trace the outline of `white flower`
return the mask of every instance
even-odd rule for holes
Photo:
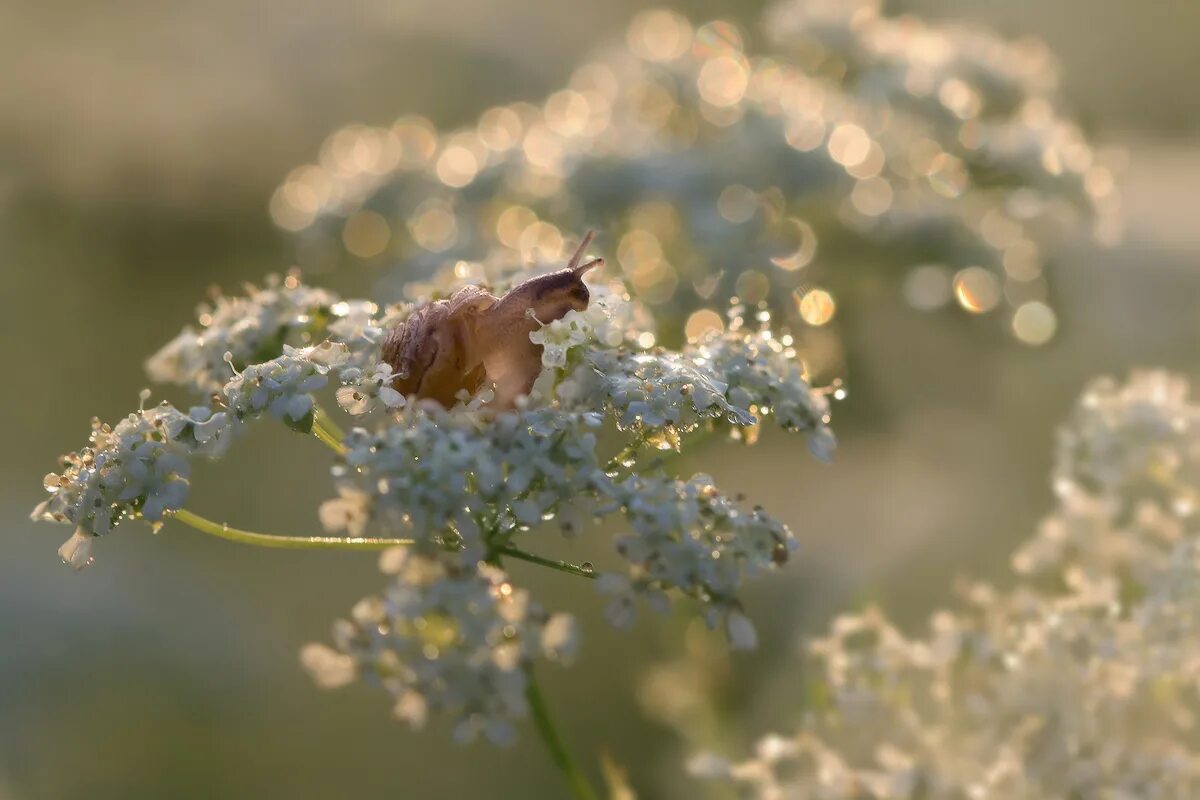
[[[349,487],[341,487],[339,491],[339,498],[323,501],[318,510],[319,518],[323,527],[329,531],[344,531],[353,537],[362,536],[369,521],[370,509],[370,497],[364,493]]]
[[[827,702],[806,708],[796,735],[763,739],[752,758],[737,763],[706,755],[693,759],[693,775],[739,783],[750,797],[797,797],[956,800],[973,797],[1066,798],[1176,798],[1200,796],[1200,742],[1195,731],[1196,666],[1200,661],[1200,529],[1190,508],[1176,502],[1182,491],[1197,488],[1198,476],[1190,469],[1197,442],[1193,423],[1200,407],[1188,402],[1184,382],[1156,372],[1136,375],[1125,386],[1104,380],[1090,385],[1061,435],[1058,466],[1059,506],[1014,557],[1017,584],[1006,592],[982,585],[967,586],[960,609],[934,614],[927,634],[909,637],[876,610],[840,617],[811,648]]]
[[[338,688],[352,682],[357,678],[356,664],[352,658],[329,647],[318,643],[309,643],[303,647],[300,653],[301,664],[309,673],[320,688],[327,689]]]
[[[227,406],[239,424],[265,413],[275,418],[301,426],[314,409],[312,393],[327,384],[330,370],[344,363],[349,356],[347,347],[343,344],[326,341],[317,346],[299,349],[283,345],[283,355],[264,363],[251,365],[228,381],[223,390]]]
[[[74,525],[83,534],[104,535],[125,519],[138,517],[159,523],[167,513],[182,508],[190,491],[191,459],[195,457],[217,458],[223,455],[244,423],[266,412],[302,429],[314,405],[310,393],[326,383],[329,371],[344,363],[348,356],[345,344],[326,342],[314,347],[297,349],[284,345],[284,355],[263,364],[251,365],[226,383],[224,390],[228,410],[217,411],[205,406],[193,406],[186,414],[166,403],[131,414],[112,427],[94,420],[89,446],[63,457],[64,471],[47,475],[43,483],[51,498],[35,507],[32,518]],[[64,546],[63,558],[77,568],[91,563],[90,555],[80,555],[91,547],[76,539]],[[347,528],[366,523],[343,514],[340,524]]]
[[[398,548],[386,552],[380,564],[396,578],[382,596],[365,600],[355,607],[352,621],[340,623],[335,630],[336,652],[319,645],[306,646],[302,660],[321,686],[340,685],[355,674],[381,686],[395,697],[395,715],[415,726],[421,726],[429,713],[448,713],[457,720],[454,737],[467,742],[481,732],[495,744],[510,744],[515,734],[512,721],[527,716],[525,667],[535,656],[566,657],[574,653],[574,623],[563,614],[550,615],[530,601],[527,592],[514,586],[504,571],[482,563],[466,569]]]
[[[81,529],[77,529],[73,535],[60,547],[59,554],[63,561],[77,571],[89,566],[93,560],[92,551],[92,546],[96,536]]]
[[[224,426],[216,430],[202,430],[203,443],[197,439],[194,420],[166,403],[147,410],[139,410],[112,427],[93,420],[90,446],[63,456],[63,473],[47,475],[43,484],[51,496],[34,510],[33,518],[73,525],[78,530],[61,552],[65,560],[77,569],[90,563],[91,542],[80,537],[105,535],[124,519],[139,516],[151,521],[160,520],[165,512],[181,508],[189,489],[190,464],[188,458],[193,452],[214,453],[210,442],[227,438],[229,434]]]
[[[369,207],[414,226],[434,207],[458,235],[409,240],[400,255],[409,297],[426,297],[464,280],[498,284],[530,262],[532,239],[510,235],[495,219],[506,209],[533,223],[568,231],[581,220],[607,220],[601,239],[612,242],[626,287],[655,307],[658,340],[675,342],[693,313],[723,308],[734,296],[762,295],[763,311],[794,330],[811,323],[794,301],[798,275],[822,284],[835,262],[817,257],[827,240],[854,239],[857,248],[875,247],[867,268],[907,270],[914,244],[932,260],[958,264],[969,252],[981,281],[999,284],[1013,270],[1032,278],[1042,271],[1040,220],[1074,212],[1095,213],[1108,229],[1116,202],[1107,168],[1062,106],[1055,67],[1045,48],[959,25],[935,25],[879,14],[878,3],[855,0],[789,0],[763,15],[768,50],[744,51],[740,35],[726,35],[720,49],[688,48],[667,54],[645,46],[647,30],[666,31],[661,42],[708,38],[726,22],[695,26],[677,14],[651,10],[633,21],[627,39],[575,74],[607,74],[586,121],[565,131],[553,115],[554,102],[509,107],[527,130],[554,130],[552,161],[532,163],[521,146],[491,151],[479,178],[460,188],[447,187],[433,171],[400,164],[388,172],[332,171],[318,163],[303,167],[330,188],[319,207],[291,207],[289,185],[276,193],[292,231],[299,216],[305,239],[338,248],[346,217]],[[650,86],[686,125],[666,124],[645,107],[643,89]],[[571,346],[555,331],[546,334],[545,363],[561,367]],[[421,134],[446,143],[488,134],[479,127],[438,132],[421,123]],[[950,300],[948,281],[943,291],[911,301],[926,310]],[[359,126],[330,136],[395,136],[392,128],[365,131]],[[725,70],[744,79],[722,83],[711,78]],[[1022,300],[1002,298],[1016,310]]]
[[[406,403],[405,397],[391,386],[395,376],[391,366],[385,362],[379,362],[368,372],[354,368],[343,371],[340,376],[343,383],[337,390],[336,395],[339,404],[344,410],[353,415],[365,414],[373,409],[377,402],[382,402],[387,409],[401,409]]]
[[[560,612],[549,616],[542,631],[541,644],[543,651],[548,658],[565,663],[573,661],[579,650],[580,642],[578,627],[574,617]]]
[[[757,647],[757,634],[752,622],[743,614],[739,612],[733,612],[725,619],[730,643],[733,648],[743,650],[753,649]]]
[[[617,539],[616,550],[630,563],[630,577],[603,576],[598,589],[613,598],[607,613],[615,625],[627,625],[632,619],[631,594],[635,592],[663,611],[664,591],[677,590],[698,600],[710,626],[723,619],[735,647],[754,647],[755,633],[739,609],[736,595],[744,579],[784,563],[796,545],[792,532],[758,508],[747,512],[719,493],[708,476],[698,475],[687,481],[633,475],[611,487],[613,505],[621,509],[634,531]]]
[[[305,286],[292,277],[282,280],[272,275],[263,288],[247,287],[247,297],[218,296],[210,305],[199,308],[199,328],[186,328],[174,339],[147,361],[146,369],[154,381],[184,385],[203,397],[221,390],[234,372],[224,355],[230,352],[233,364],[244,365],[266,361],[281,355],[284,345],[302,346],[324,337],[325,321],[340,301],[330,292]]]

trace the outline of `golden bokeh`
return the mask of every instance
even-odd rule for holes
[[[766,300],[770,292],[771,286],[770,280],[763,272],[751,269],[743,272],[738,276],[735,285],[735,290],[740,298],[745,302],[751,304],[757,304]]]
[[[921,265],[911,269],[904,281],[903,288],[904,297],[911,307],[920,311],[932,311],[943,307],[950,302],[952,295],[952,274],[948,268],[937,265]]]
[[[801,318],[810,325],[819,327],[828,323],[836,313],[836,304],[831,293],[822,289],[812,289],[798,298],[798,308]]]
[[[960,270],[954,277],[954,294],[959,304],[965,309],[973,313],[985,313],[995,308],[1000,299],[1000,288],[994,275],[986,269],[977,265]]]
[[[432,252],[442,252],[454,245],[458,237],[457,217],[453,211],[443,200],[428,200],[419,206],[408,223],[409,231],[418,245]]]
[[[1038,301],[1025,303],[1018,307],[1013,316],[1012,323],[1013,332],[1017,339],[1023,343],[1035,346],[1044,344],[1052,339],[1057,329],[1057,317],[1054,311],[1045,303]]]
[[[453,188],[460,188],[472,182],[480,169],[480,163],[473,152],[465,146],[456,144],[446,148],[437,159],[436,172],[439,179],[445,184]]]
[[[724,329],[724,319],[717,313],[709,309],[701,309],[692,313],[687,319],[685,326],[685,333],[689,341],[697,341],[705,335],[711,332],[721,333]]]
[[[742,100],[749,82],[749,67],[744,57],[738,55],[722,55],[709,59],[701,68],[697,80],[697,84],[701,97],[707,102],[719,108],[732,107]]]
[[[744,223],[752,218],[759,204],[759,196],[755,191],[743,185],[736,184],[725,187],[719,194],[717,205],[719,214],[727,221],[735,224]]]
[[[391,227],[381,214],[368,210],[362,210],[349,217],[343,227],[342,238],[347,251],[360,258],[372,258],[383,252],[387,245],[391,235]]]
[[[513,109],[506,107],[493,107],[482,114],[477,125],[477,134],[484,145],[495,151],[502,152],[510,150],[520,142],[523,128],[521,118]]]
[[[783,221],[787,234],[784,238],[788,245],[795,247],[783,255],[771,258],[771,262],[776,266],[786,271],[795,271],[801,269],[811,263],[816,254],[818,243],[818,237],[813,227],[805,221],[797,218],[789,218]]]
[[[691,45],[692,37],[692,27],[688,20],[676,12],[664,9],[653,9],[639,14],[632,19],[627,32],[627,41],[631,50],[641,57],[653,62],[665,62],[674,60],[685,54]]]
[[[864,162],[871,153],[873,141],[864,129],[858,125],[849,123],[844,123],[835,127],[830,135],[827,147],[830,154],[834,161],[846,168],[856,167]]]

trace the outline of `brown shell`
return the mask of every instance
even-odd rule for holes
[[[383,345],[382,356],[397,375],[392,387],[406,395],[434,399],[446,407],[453,405],[460,389],[472,394],[480,388],[485,376],[481,358],[475,357],[473,327],[476,315],[496,303],[497,299],[481,287],[467,286],[458,290],[449,298],[432,302],[417,309],[402,323],[392,330]]]
[[[541,369],[541,348],[528,338],[538,325],[560,318],[573,309],[587,309],[589,294],[581,279],[587,271],[604,263],[599,257],[581,265],[582,254],[593,236],[591,232],[584,236],[566,269],[526,280],[499,299],[481,287],[467,285],[447,298],[422,306],[390,332],[383,345],[382,356],[396,374],[392,387],[406,396],[435,400],[447,408],[454,405],[460,392],[475,394],[487,379],[495,385],[494,408],[510,408],[529,391]]]

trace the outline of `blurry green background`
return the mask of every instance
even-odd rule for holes
[[[452,127],[496,102],[542,97],[595,44],[619,36],[638,3],[456,0],[312,2],[6,0],[0,6],[0,331],[8,371],[0,397],[6,428],[0,470],[0,798],[60,798],[560,796],[559,780],[531,735],[513,750],[453,746],[441,727],[416,735],[390,719],[385,697],[362,687],[324,694],[313,688],[295,660],[302,642],[325,638],[332,619],[381,583],[370,555],[260,552],[214,541],[172,524],[157,537],[134,525],[100,543],[96,565],[78,576],[59,564],[55,551],[70,530],[27,522],[56,454],[82,446],[92,414],[113,421],[136,405],[144,357],[179,329],[210,284],[230,286],[288,266],[288,238],[271,227],[265,201],[287,169],[312,157],[326,133],[349,121],[383,123],[411,111]],[[816,465],[795,439],[769,438],[753,451],[702,449],[688,463],[767,506],[794,528],[804,547],[792,567],[753,588],[748,603],[764,643],[758,653],[733,659],[732,738],[786,725],[801,685],[794,656],[803,638],[839,610],[877,600],[912,625],[949,596],[955,574],[1002,575],[1008,553],[1048,508],[1052,432],[1088,376],[1162,364],[1196,376],[1200,325],[1200,94],[1195,89],[1200,3],[1121,0],[910,0],[888,8],[986,22],[1007,33],[1042,35],[1062,59],[1068,96],[1099,142],[1127,148],[1125,242],[1112,250],[1077,241],[1057,254],[1051,276],[1062,319],[1058,340],[1036,351],[1014,344],[994,324],[952,313],[922,317],[882,290],[858,299],[856,328],[840,331],[859,356],[834,422],[843,444],[833,467]],[[605,747],[628,768],[643,797],[691,796],[674,735],[647,719],[634,700],[640,674],[678,649],[678,626],[644,617],[633,635],[616,634],[599,619],[600,602],[563,575],[521,571],[547,606],[577,609],[586,629],[583,656],[572,669],[543,668],[544,681],[572,742],[590,758]],[[198,471],[192,508],[246,527],[283,532],[315,530],[315,498],[328,497],[327,457],[312,441],[263,425],[220,468]],[[751,26],[761,4],[708,0],[676,6],[696,20],[720,16]],[[373,276],[346,272],[309,277],[348,293],[368,291]],[[566,552],[581,560],[605,549],[595,536]]]

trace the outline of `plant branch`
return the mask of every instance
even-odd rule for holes
[[[563,561],[549,559],[521,550],[510,545],[506,545],[497,549],[497,554],[536,564],[567,573],[592,579],[597,577],[595,571],[587,566],[582,566]]]
[[[343,443],[346,435],[320,406],[314,405],[312,432],[314,436],[333,450],[339,455],[344,455],[347,451]]]
[[[261,533],[233,528],[224,523],[214,522],[184,509],[168,513],[173,518],[201,532],[234,542],[268,548],[299,549],[381,550],[395,546],[412,545],[414,540],[404,539],[350,537],[299,537]]]

